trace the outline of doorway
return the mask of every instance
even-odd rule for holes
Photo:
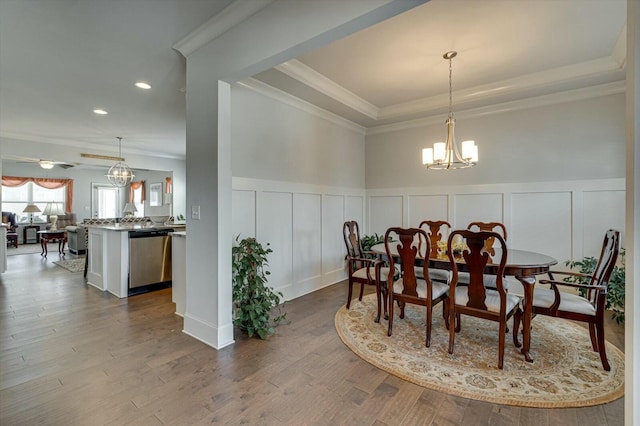
[[[112,218],[119,217],[118,211],[121,211],[120,200],[120,189],[109,184],[99,183],[92,183],[92,218]]]

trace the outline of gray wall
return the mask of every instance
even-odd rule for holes
[[[479,147],[479,164],[474,168],[448,172],[426,170],[421,163],[421,149],[445,139],[446,133],[444,122],[436,124],[387,133],[369,135],[366,139],[366,188],[394,188],[439,185],[460,185],[620,178],[624,178],[625,120],[624,94],[620,94],[560,104],[465,119],[463,114],[457,114],[456,139],[460,142],[467,139],[474,139]]]
[[[78,221],[91,216],[91,183],[108,183],[105,174],[108,169],[97,169],[75,168],[63,169],[57,166],[50,170],[44,170],[36,164],[24,164],[3,160],[2,173],[7,176],[13,176],[70,179],[74,179],[74,197],[72,210],[77,216]],[[136,171],[135,181],[145,180],[147,189],[151,183],[162,182],[164,192],[166,176],[171,176],[171,172],[151,171]],[[169,215],[169,206],[165,205],[157,207],[150,207],[148,197],[145,203],[145,215],[154,216]],[[128,201],[128,187],[121,191],[121,205]],[[176,214],[185,212],[174,212]]]
[[[79,155],[83,152],[106,155],[117,155],[117,151],[99,150],[94,147],[85,147],[73,140],[67,145],[18,140],[6,138],[0,138],[0,157],[4,159],[10,157],[25,157],[33,159],[48,159],[86,165],[94,168],[79,168],[62,169],[56,166],[48,172],[38,166],[24,165],[32,167],[32,175],[37,177],[68,178],[74,178],[74,209],[79,218],[90,217],[90,212],[85,208],[90,207],[91,182],[107,182],[104,175],[113,162],[109,160],[101,160],[84,158]],[[128,165],[137,170],[144,169],[154,171],[162,171],[157,178],[152,176],[153,182],[160,181],[164,182],[164,177],[173,174],[173,193],[174,212],[185,214],[186,190],[186,163],[184,159],[156,157],[148,153],[143,154],[129,153],[123,150],[123,155]],[[14,174],[27,176],[18,170],[11,169],[6,162],[1,169],[3,175],[10,175]],[[146,172],[136,172],[136,180],[140,179]],[[161,215],[167,213],[155,213]],[[164,212],[164,208],[159,208]]]
[[[233,85],[231,98],[232,118],[232,173],[234,177],[239,177],[356,188],[364,188],[364,132],[355,131],[266,96],[240,85]]]

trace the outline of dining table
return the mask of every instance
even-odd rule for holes
[[[523,344],[521,351],[527,361],[533,363],[534,359],[530,351],[531,335],[532,307],[535,283],[537,275],[547,274],[552,266],[557,264],[557,260],[550,256],[535,252],[508,248],[504,276],[513,276],[523,285],[523,298],[522,302],[523,310],[523,330],[522,334]],[[451,270],[449,258],[444,252],[439,251],[437,257],[429,257],[429,268]],[[498,265],[491,263],[491,258],[500,259],[501,255],[500,249],[495,248],[490,256],[490,260],[485,270],[485,274],[497,274]],[[388,257],[384,242],[371,246],[371,251],[377,254],[379,258],[384,260]],[[462,256],[454,256],[458,270],[468,272]],[[397,245],[392,242],[389,246],[391,256],[395,258],[398,254]],[[424,251],[420,255],[420,249],[416,256],[417,264],[422,264],[425,258]]]

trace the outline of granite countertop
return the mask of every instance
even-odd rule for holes
[[[169,225],[159,224],[153,224],[151,225],[134,223],[118,223],[120,224],[100,225],[96,225],[90,224],[82,225],[91,228],[96,228],[109,230],[114,231],[150,230],[184,230],[186,227],[186,225],[180,224]]]

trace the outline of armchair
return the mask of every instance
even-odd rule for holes
[[[379,322],[381,314],[381,302],[384,301],[384,315],[387,316],[387,278],[389,274],[389,268],[381,268],[381,261],[364,257],[373,254],[362,249],[360,238],[359,227],[357,221],[348,221],[343,224],[343,237],[347,251],[348,273],[348,295],[346,309],[350,308],[354,283],[359,283],[361,287],[358,300],[362,300],[365,284],[375,286],[377,298],[377,315],[374,322]]]
[[[544,285],[550,285],[550,289],[537,286],[532,303],[532,311],[534,316],[538,314],[574,320],[588,323],[592,347],[594,351],[599,353],[602,365],[605,371],[610,371],[610,365],[607,359],[605,343],[604,316],[608,286],[610,277],[616,262],[619,251],[619,231],[613,230],[608,230],[604,239],[600,257],[593,275],[588,275],[571,272],[549,272],[550,280],[541,280],[537,283]],[[559,274],[576,276],[584,279],[584,283],[570,283],[562,281],[556,281],[552,275]],[[557,286],[566,286],[583,290],[585,294],[584,296],[566,292],[560,292]],[[515,333],[518,328],[517,324],[514,328]]]
[[[18,246],[18,238],[17,229],[18,227],[16,214],[11,212],[2,212],[2,222],[7,224],[7,242],[12,243],[16,249]]]
[[[68,248],[71,253],[76,254],[84,253],[86,250],[85,231],[85,227],[81,226],[70,225],[66,227]]]

